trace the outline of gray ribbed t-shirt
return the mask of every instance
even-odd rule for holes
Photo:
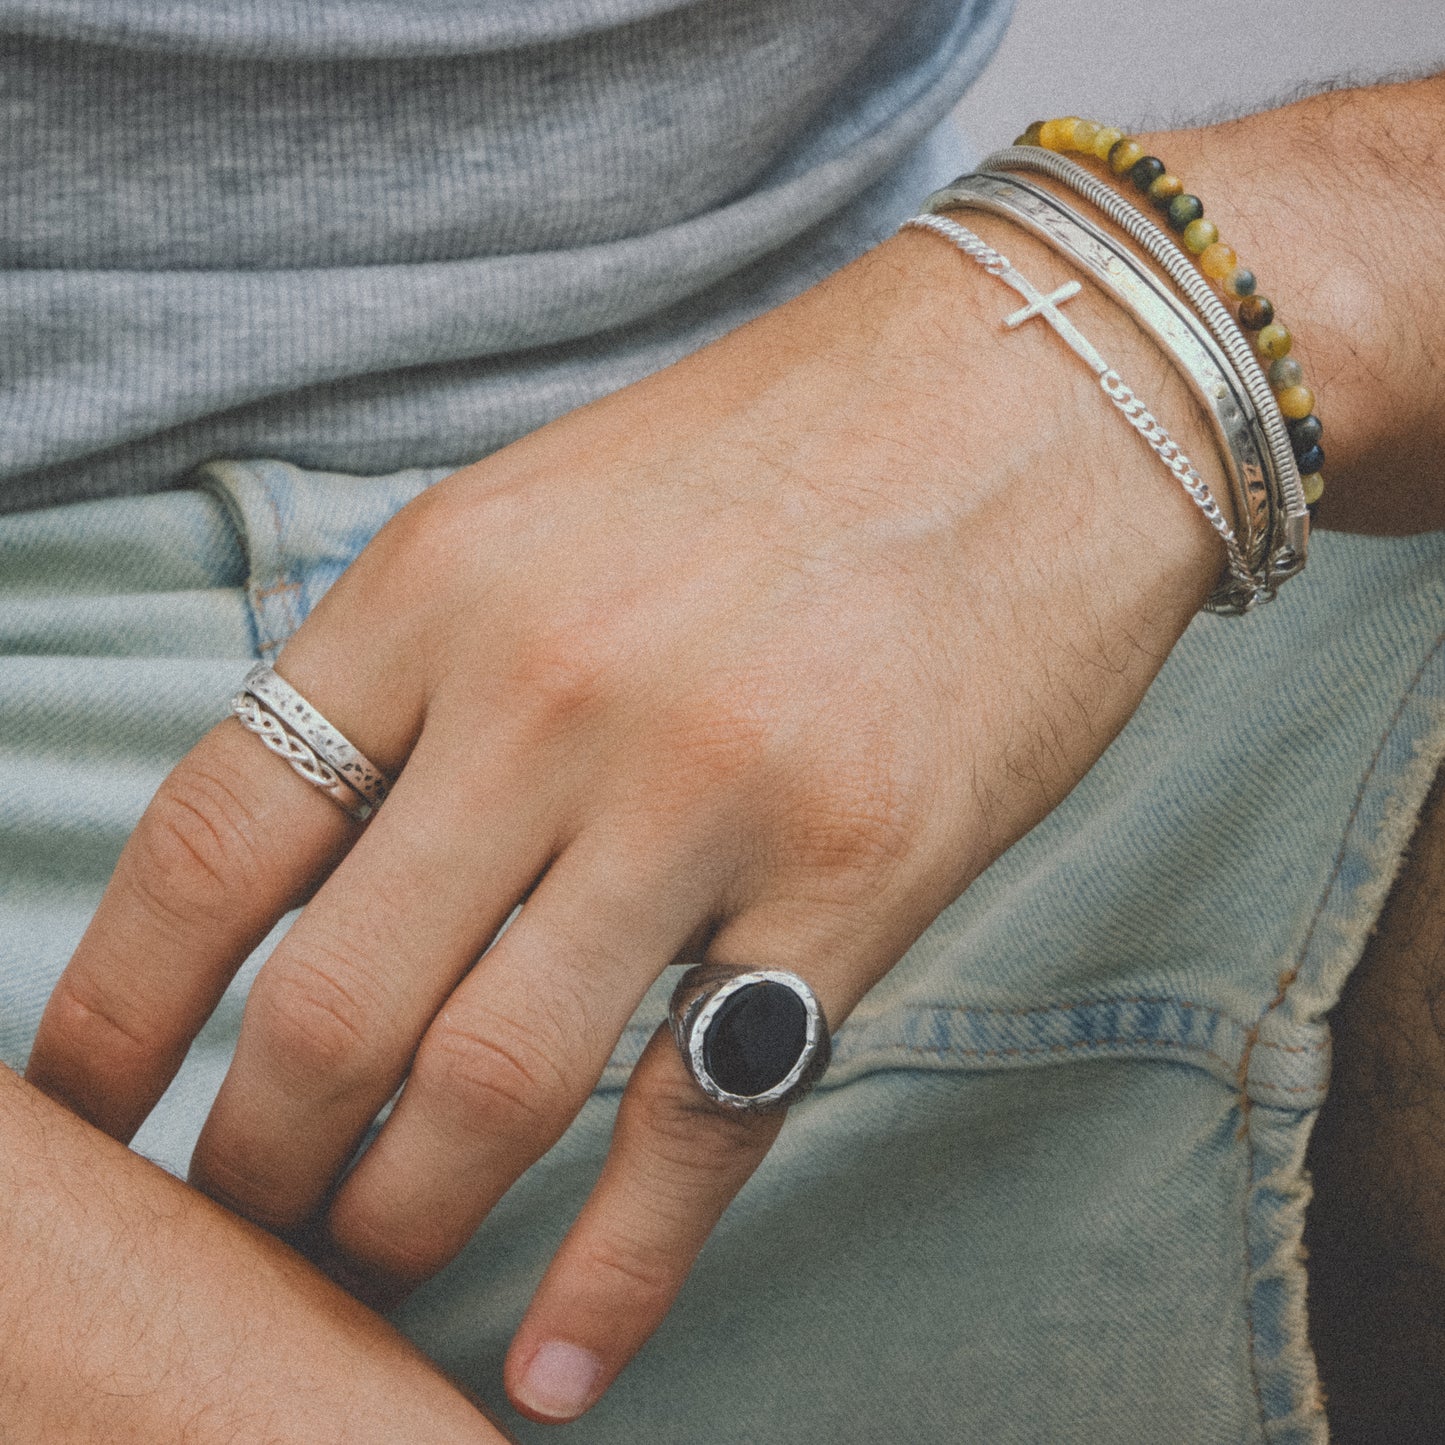
[[[218,457],[279,457],[307,466],[364,473],[465,463],[610,389],[655,369],[835,268],[887,232],[925,191],[960,168],[936,129],[995,47],[1012,0],[150,0],[0,0],[0,510],[176,485],[196,463]]]

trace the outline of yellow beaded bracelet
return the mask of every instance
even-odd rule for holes
[[[1257,292],[1255,273],[1241,264],[1235,250],[1222,239],[1214,222],[1205,218],[1203,203],[1160,158],[1147,154],[1140,143],[1117,128],[1077,117],[1032,122],[1014,142],[1103,161],[1114,177],[1127,178],[1160,211],[1204,275],[1235,305],[1238,324],[1253,335],[1255,347],[1267,367],[1266,374],[1286,424],[1311,516],[1324,491],[1322,425],[1314,410],[1315,398],[1297,359],[1290,355],[1294,340],[1289,330],[1276,319],[1272,302]]]

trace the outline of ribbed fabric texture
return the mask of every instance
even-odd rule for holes
[[[0,510],[171,486],[208,458],[261,456],[361,473],[462,464],[670,360],[816,279],[879,238],[962,158],[922,146],[990,55],[1011,0],[358,0],[305,5],[277,0],[0,0]]]

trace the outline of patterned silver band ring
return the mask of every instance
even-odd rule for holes
[[[358,821],[365,821],[374,810],[372,805],[360,796],[299,737],[290,731],[249,693],[241,692],[232,699],[231,710],[244,727],[256,734],[267,748],[288,763],[299,776],[328,794],[349,816]]]
[[[241,690],[252,694],[291,731],[301,737],[324,762],[375,808],[384,801],[390,786],[386,776],[368,759],[325,717],[269,666],[260,664],[252,668],[243,681]]]
[[[803,1096],[821,1077],[831,1057],[830,1033],[822,1007],[810,986],[795,973],[706,963],[686,971],[672,995],[669,1017],[673,1035],[690,1076],[710,1098],[731,1109],[757,1111],[784,1108]]]
[[[370,816],[386,797],[390,786],[386,776],[295,689],[266,664],[259,664],[248,672],[230,708],[244,726],[256,734],[269,749],[285,759],[299,775],[328,793],[350,816],[362,821]]]

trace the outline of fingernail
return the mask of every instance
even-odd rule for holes
[[[560,1419],[570,1419],[582,1413],[590,1403],[602,1369],[602,1361],[593,1353],[579,1346],[561,1341],[548,1341],[538,1348],[521,1381],[519,1402],[539,1415]]]

